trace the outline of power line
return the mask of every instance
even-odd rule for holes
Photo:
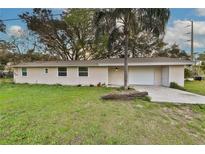
[[[3,19],[0,20],[4,22],[12,21],[23,20],[20,18],[12,18],[10,19],[5,19],[1,20]],[[63,14],[54,14],[51,16],[58,16]]]
[[[23,20],[19,18],[15,18],[13,19],[8,19],[0,20],[4,22],[10,21],[21,20]]]

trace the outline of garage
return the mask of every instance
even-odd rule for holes
[[[143,67],[129,67],[128,82],[129,85],[153,85],[155,84],[154,81],[155,78],[154,67],[145,66]],[[123,85],[124,83],[124,74],[123,67],[109,67],[108,72],[108,83],[111,85]]]
[[[154,68],[152,67],[147,67],[143,66],[145,67],[130,67],[129,69],[129,73],[128,80],[130,85],[154,85]]]

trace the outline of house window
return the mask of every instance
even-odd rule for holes
[[[22,76],[27,76],[27,68],[22,68]]]
[[[88,67],[79,67],[79,76],[88,76]]]
[[[58,70],[58,76],[67,76],[67,68],[65,67],[59,67]]]
[[[48,72],[48,68],[45,68],[45,74],[49,73]]]

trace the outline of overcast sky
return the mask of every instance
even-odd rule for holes
[[[189,19],[190,21],[190,19],[194,21],[194,44],[195,50],[196,52],[200,52],[205,51],[205,9],[190,9],[184,8],[182,9],[171,9],[171,16],[168,23],[166,30],[165,38],[165,42],[170,43],[170,44],[175,43],[179,44],[180,48],[188,52],[190,52],[190,42],[185,41],[190,39],[190,35],[185,34],[189,32],[190,32],[190,27],[185,27],[190,24]],[[0,37],[5,39],[10,35],[20,35],[21,31],[22,31],[27,28],[26,27],[25,23],[20,20],[15,20],[17,21],[8,21],[4,23],[7,25],[7,35],[0,34]],[[14,18],[18,18],[18,14],[20,14],[26,11],[30,12],[33,9],[0,9],[0,19],[2,20]],[[56,13],[60,13],[63,9],[54,9],[52,10]]]

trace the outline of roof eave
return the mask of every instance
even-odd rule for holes
[[[45,66],[47,65],[32,65],[34,66],[28,65],[15,65],[11,67],[15,68],[26,67],[32,68],[36,68],[41,67],[39,68],[52,67],[86,67],[84,66],[89,67],[98,67],[109,66],[107,67],[112,66],[124,66],[124,64],[122,63],[116,63],[112,64],[104,63],[100,63],[102,64],[94,65],[53,65],[47,66],[49,65]],[[195,63],[191,62],[179,62],[181,63],[175,62],[171,62],[169,63],[128,63],[128,66],[159,66],[174,65],[192,65]]]
[[[128,66],[159,66],[174,65],[192,65],[195,63],[191,62],[180,62],[182,63],[175,62],[171,62],[169,63],[131,63],[129,64],[128,62]],[[113,64],[99,64],[99,66],[124,66],[124,64],[120,63],[117,63]]]

